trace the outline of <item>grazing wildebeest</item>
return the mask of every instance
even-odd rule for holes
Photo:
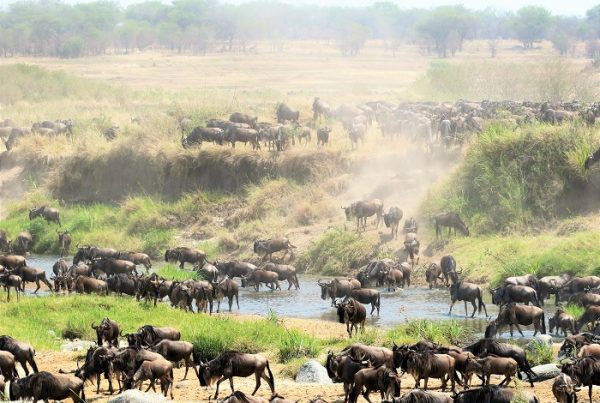
[[[501,308],[496,319],[490,322],[486,328],[485,333],[485,338],[491,338],[502,331],[504,327],[509,326],[511,337],[513,337],[513,325],[517,328],[522,337],[525,337],[519,325],[528,326],[534,324],[534,336],[539,332],[546,335],[545,317],[544,310],[536,306],[530,306],[513,303],[509,303]]]
[[[594,385],[600,385],[600,361],[595,357],[584,357],[575,359],[574,361],[563,364],[562,372],[570,377],[577,386],[589,386],[589,402],[592,403],[592,389]]]
[[[277,107],[276,111],[277,121],[278,123],[283,124],[287,121],[298,122],[299,116],[299,111],[293,109],[288,106],[284,103],[280,103]]]
[[[348,403],[356,403],[360,393],[370,403],[369,392],[379,391],[382,400],[400,396],[400,376],[396,373],[395,369],[391,369],[384,366],[364,368],[356,373],[354,377],[354,385],[350,393]]]
[[[249,125],[250,127],[255,128],[256,126],[257,120],[257,116],[253,117],[247,114],[242,113],[238,112],[235,112],[230,115],[229,119],[231,122],[238,123],[244,123]]]
[[[350,339],[352,336],[352,331],[355,330],[355,334],[358,335],[359,327],[361,331],[364,331],[364,323],[366,319],[366,309],[364,305],[352,298],[348,298],[337,306],[338,310],[338,317],[340,322],[345,323]]]
[[[173,375],[173,367],[172,363],[166,360],[162,359],[163,360],[145,361],[143,362],[135,373],[132,379],[130,380],[132,389],[139,386],[141,388],[142,383],[146,380],[150,380],[150,384],[146,391],[147,393],[151,387],[155,392],[155,387],[154,387],[156,380],[160,381],[162,394],[166,397],[169,389],[170,389],[170,398],[174,400],[173,393],[173,386],[174,382]]]
[[[495,355],[501,357],[509,357],[514,359],[517,363],[521,372],[525,373],[528,377],[531,387],[533,387],[532,376],[536,376],[529,363],[526,356],[525,350],[518,346],[499,342],[493,339],[486,338],[481,340],[464,348],[463,351],[467,351],[472,353],[479,357],[484,357],[490,355]],[[521,379],[520,373],[518,371],[517,376]]]
[[[19,301],[21,292],[24,292],[24,283],[21,277],[11,273],[13,272],[8,270],[1,274],[0,275],[0,285],[2,285],[7,293],[7,302],[10,302],[10,288],[14,288],[17,296],[17,301]]]
[[[457,278],[456,266],[456,261],[452,255],[446,255],[441,258],[440,265],[443,277],[444,277],[444,283],[447,288],[450,284],[450,280]]]
[[[491,287],[490,292],[492,296],[492,302],[496,305],[502,306],[502,305],[513,302],[523,303],[527,305],[531,304],[536,306],[540,306],[537,291],[531,287],[522,285],[505,285],[505,286],[492,289]]]
[[[29,375],[29,370],[26,364],[30,365],[34,373],[38,373],[38,368],[34,359],[35,355],[35,349],[29,344],[18,341],[7,335],[2,335],[0,338],[0,350],[10,352],[14,357],[15,361],[19,363],[23,369],[26,375]]]
[[[487,318],[487,310],[483,300],[481,288],[475,284],[466,282],[461,280],[452,284],[449,289],[450,291],[451,301],[449,315],[451,315],[453,305],[458,301],[464,301],[465,311],[465,315],[468,316],[467,301],[471,303],[473,307],[473,312],[471,316],[473,318],[477,310],[481,314],[481,308],[483,308]]]
[[[148,254],[139,252],[120,252],[118,258],[118,259],[127,261],[131,262],[136,265],[142,264],[148,271],[152,266],[151,260]]]
[[[418,264],[419,258],[419,251],[420,243],[417,237],[417,233],[407,233],[405,236],[404,245],[405,249],[408,253],[409,257],[411,261],[411,265],[414,267],[415,264]],[[416,261],[414,260],[416,255]]]
[[[371,304],[371,316],[375,310],[377,310],[377,315],[379,315],[380,307],[380,293],[377,289],[362,288],[360,289],[354,289],[350,291],[350,297],[358,301],[363,304]]]
[[[352,203],[349,207],[341,207],[345,212],[346,217],[349,222],[354,216],[357,221],[356,231],[359,232],[359,229],[362,225],[362,229],[366,231],[366,226],[367,218],[376,215],[376,227],[377,229],[383,213],[383,202],[379,198],[366,201],[360,201]]]
[[[223,144],[225,137],[225,132],[223,129],[216,127],[195,127],[188,135],[182,138],[181,143],[183,148],[186,149],[196,144],[201,145],[203,141],[212,142],[219,145]]]
[[[466,385],[469,385],[472,374],[477,374],[482,377],[483,381],[482,385],[490,385],[491,375],[504,375],[505,377],[498,386],[504,385],[508,386],[513,377],[516,377],[518,366],[517,362],[513,358],[505,357],[487,356],[489,357],[467,359],[465,367],[466,379]]]
[[[260,268],[267,271],[274,272],[278,274],[278,279],[281,281],[288,280],[288,289],[289,291],[293,285],[297,289],[299,289],[299,282],[297,277],[296,268],[290,265],[285,265],[273,263],[266,263]]]
[[[328,144],[329,140],[329,134],[330,134],[332,130],[330,128],[326,127],[322,127],[317,129],[317,145],[324,145]]]
[[[170,327],[157,327],[149,325],[145,325],[138,329],[137,333],[140,337],[141,345],[150,346],[154,345],[163,340],[179,341],[181,337],[181,333],[177,329]]]
[[[41,215],[45,220],[50,222],[54,222],[61,226],[60,217],[59,211],[57,209],[45,206],[40,206],[42,207],[38,207],[32,208],[29,212],[29,219],[31,220]]]
[[[48,287],[49,291],[53,289],[49,281],[47,280],[45,271],[41,269],[34,268],[29,266],[19,266],[18,268],[14,269],[13,274],[17,275],[22,278],[23,282],[34,282],[37,286],[34,291],[34,295],[41,287],[40,282],[44,283]]]
[[[215,299],[217,300],[217,313],[221,312],[220,311],[220,307],[221,301],[223,297],[227,297],[229,305],[229,313],[232,309],[233,298],[235,297],[238,310],[239,310],[238,286],[236,282],[229,278],[225,278],[220,282],[214,284]]]
[[[591,322],[592,324],[592,328],[595,328],[596,321],[600,319],[600,306],[589,305],[591,306],[587,306],[584,312],[580,318],[576,321],[575,326],[577,332],[579,332],[582,326]]]
[[[60,256],[62,257],[66,255],[68,255],[71,243],[71,236],[68,230],[64,230],[66,231],[57,231],[58,237],[58,242],[60,249]]]
[[[399,223],[403,216],[403,212],[398,206],[392,206],[388,211],[388,213],[383,214],[384,225],[385,224],[387,228],[391,228],[391,235],[392,239],[397,239],[398,233]]]
[[[425,272],[425,277],[430,289],[437,286],[438,280],[442,280],[442,271],[440,266],[433,262],[425,266],[426,267]]]
[[[561,329],[567,338],[567,331],[570,330],[573,336],[576,334],[575,325],[575,319],[561,308],[558,308],[554,316],[549,319],[549,331],[551,334],[556,327],[557,335]]]
[[[319,279],[317,282],[321,289],[321,296],[322,300],[326,300],[327,298],[331,298],[331,305],[333,306],[336,298],[343,298],[349,296],[350,290],[361,288],[360,282],[354,279],[350,280],[340,280],[336,278],[329,282],[330,283],[323,282]]]
[[[289,252],[292,259],[293,257],[293,249],[297,248],[290,243],[289,239],[285,237],[279,237],[263,240],[259,240],[255,241],[253,247],[254,253],[259,254],[263,254],[262,261],[266,260],[267,256],[272,260],[272,254],[283,250],[285,251],[282,259],[282,261]]]
[[[582,346],[593,343],[600,344],[600,338],[594,334],[589,332],[581,333],[565,337],[565,339],[559,351],[558,355],[559,357],[566,356],[571,356],[575,354],[575,350],[579,350]]]
[[[539,302],[543,307],[545,299],[550,295],[553,294],[555,295],[555,304],[558,304],[558,299],[559,291],[572,277],[568,274],[563,274],[559,276],[547,276],[543,277],[538,280],[538,285],[537,289]]]
[[[232,392],[235,392],[233,382],[233,377],[247,377],[253,375],[256,377],[256,384],[252,395],[254,395],[261,385],[261,378],[267,382],[273,395],[275,392],[275,385],[274,378],[267,359],[260,355],[243,353],[235,351],[226,351],[207,363],[200,362],[199,375],[200,386],[207,386],[212,385],[216,380],[216,390],[214,396],[215,400],[218,397],[219,387],[221,383],[229,379]]]
[[[110,346],[118,347],[118,339],[120,332],[119,326],[117,322],[105,317],[98,326],[95,326],[93,322],[90,327],[95,330],[97,337],[97,345],[102,347],[105,341]]]
[[[165,261],[168,262],[172,260],[179,261],[181,270],[184,269],[184,263],[190,263],[193,265],[203,265],[206,260],[207,262],[206,255],[203,251],[199,250],[195,250],[188,247],[177,247],[172,249],[167,249],[165,252]]]
[[[571,378],[571,377],[566,374],[562,373],[554,378],[552,387],[552,391],[558,403],[577,403],[577,396],[576,394],[580,389]]]
[[[238,277],[242,277],[247,275],[258,268],[255,265],[250,263],[235,260],[231,261],[224,261],[226,262],[216,261],[212,264],[219,270],[219,274],[223,277],[226,276],[230,278]]]
[[[42,371],[11,382],[9,389],[9,394],[10,400],[22,400],[31,399],[35,402],[42,400],[46,402],[53,400],[57,401],[71,398],[74,402],[85,401],[84,386],[83,380],[70,375],[56,374],[52,374],[48,372]]]
[[[438,238],[441,234],[442,227],[448,227],[448,237],[450,237],[451,231],[453,229],[456,236],[456,228],[465,236],[469,236],[469,229],[460,218],[458,214],[454,212],[450,212],[448,213],[440,213],[435,216],[434,219],[436,230],[436,238]]]
[[[193,351],[193,344],[185,341],[175,341],[166,339],[159,342],[150,348],[151,351],[158,353],[167,360],[175,363],[183,360],[186,367],[183,379],[184,381],[187,377],[189,367],[193,368],[194,372],[198,375],[198,373],[192,359]]]
[[[503,403],[510,403],[514,401],[515,397],[519,396],[524,398],[518,401],[530,403],[540,403],[540,400],[534,395],[523,391],[518,392],[514,389],[511,389],[494,385],[491,385],[462,391],[454,397],[454,403],[480,403],[484,402]]]
[[[279,282],[279,277],[277,273],[264,270],[258,269],[245,276],[241,277],[241,286],[244,287],[248,286],[253,285],[256,291],[259,291],[260,285],[265,284],[267,288],[271,289],[273,291],[277,289],[281,290]]]

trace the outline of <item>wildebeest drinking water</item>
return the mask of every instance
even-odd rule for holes
[[[509,326],[511,337],[513,336],[513,327],[515,325],[521,336],[524,336],[519,325],[527,326],[533,324],[534,326],[534,336],[539,332],[546,335],[545,315],[543,309],[536,306],[530,306],[513,303],[509,303],[501,308],[497,318],[489,323],[485,332],[485,337],[492,337],[501,332],[504,327]]]

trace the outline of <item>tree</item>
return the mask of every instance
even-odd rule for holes
[[[435,48],[439,56],[444,58],[448,56],[448,50],[451,50],[452,54],[457,50],[462,49],[462,44],[470,32],[475,30],[477,23],[477,17],[462,6],[442,6],[436,8],[419,21],[417,25],[417,31],[433,40],[435,44]]]
[[[549,27],[551,20],[551,14],[547,9],[537,6],[526,6],[518,10],[512,21],[512,26],[517,38],[522,41],[525,49],[529,49],[533,48],[533,43],[544,39]]]
[[[354,56],[358,55],[359,51],[363,48],[368,36],[368,29],[364,25],[358,24],[352,24],[347,30],[340,40],[340,49],[343,55],[348,56]]]

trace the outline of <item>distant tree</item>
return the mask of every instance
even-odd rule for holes
[[[526,6],[518,10],[512,21],[512,26],[518,39],[522,41],[525,49],[529,49],[533,48],[533,43],[544,39],[550,25],[551,19],[551,14],[547,9],[537,6]]]
[[[462,6],[442,6],[433,10],[420,20],[417,25],[417,31],[433,40],[435,44],[435,48],[439,56],[444,58],[448,56],[448,49],[453,54],[458,50],[462,50],[462,43],[470,32],[475,30],[477,21],[476,17]]]
[[[339,47],[343,55],[350,56],[356,56],[364,46],[366,42],[368,35],[368,29],[364,25],[358,24],[354,24],[350,26],[340,39]]]
[[[600,37],[600,4],[590,9],[586,12],[586,20],[588,24],[590,31],[594,38]]]

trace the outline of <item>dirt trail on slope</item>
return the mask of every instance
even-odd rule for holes
[[[0,155],[0,219],[4,219],[7,213],[6,208],[6,204],[12,200],[20,198],[27,190],[23,181],[25,173],[23,164],[11,162],[7,162],[7,159]]]

